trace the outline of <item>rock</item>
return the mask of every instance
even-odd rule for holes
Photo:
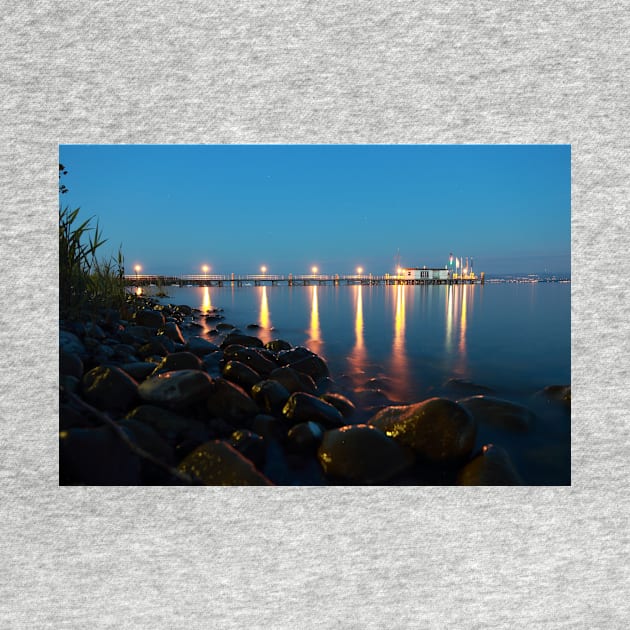
[[[132,344],[145,342],[154,336],[154,330],[148,327],[136,325],[127,327],[123,333],[120,336],[122,342]]]
[[[293,426],[289,431],[287,435],[287,446],[289,450],[299,453],[314,453],[318,448],[322,441],[324,434],[324,430],[322,426],[315,422],[311,422],[299,423]]]
[[[83,396],[87,402],[102,410],[113,411],[124,411],[129,408],[136,398],[138,393],[138,384],[132,377],[118,367],[112,366],[97,366],[85,374],[82,381]]]
[[[281,413],[284,406],[289,398],[290,394],[282,384],[274,380],[263,380],[253,385],[251,388],[253,398],[261,410],[267,413],[276,414]]]
[[[87,351],[84,345],[81,341],[78,336],[71,332],[62,329],[60,332],[59,344],[62,351],[70,354],[75,354],[82,358],[87,357]]]
[[[251,430],[255,433],[262,436],[267,441],[282,439],[286,433],[286,428],[284,422],[278,418],[264,414],[257,414],[252,422]]]
[[[79,378],[66,374],[61,374],[59,378],[60,380],[60,386],[63,391],[73,393],[78,393],[80,386],[81,382]]]
[[[353,393],[358,407],[377,409],[393,405],[392,404],[392,400],[387,397],[381,390],[358,390]]]
[[[274,352],[277,352],[287,350],[289,350],[293,347],[289,343],[285,341],[280,339],[275,339],[277,340],[272,340],[266,343],[264,347]]]
[[[490,444],[484,446],[481,453],[466,465],[461,471],[458,478],[458,484],[463,485],[495,486],[510,485],[522,485],[521,479],[513,465],[509,456],[503,448]]]
[[[493,390],[489,388],[464,379],[450,378],[444,385],[445,389],[461,395],[493,394]]]
[[[139,386],[138,391],[142,399],[148,402],[171,406],[186,406],[199,402],[207,397],[212,388],[212,380],[207,373],[200,370],[178,370],[161,373],[150,377]]]
[[[446,464],[459,461],[469,456],[473,448],[476,436],[476,424],[474,418],[465,408],[450,400],[441,398],[431,398],[422,402],[410,405],[388,407],[379,411],[369,420],[369,424],[378,428],[399,442],[412,448],[428,462]]]
[[[568,409],[571,407],[571,385],[551,385],[538,392],[534,395],[536,400],[542,400],[546,403],[560,403]]]
[[[210,342],[203,338],[198,336],[194,336],[189,339],[187,346],[188,351],[200,357],[202,357],[219,349],[218,346]]]
[[[152,373],[156,367],[155,363],[147,362],[133,362],[129,363],[125,363],[119,367],[122,369],[138,382],[142,381]]]
[[[113,431],[110,427],[101,427],[97,428],[77,428],[59,432],[59,473],[61,485],[73,484],[92,485],[137,485],[141,484],[140,461]]]
[[[231,324],[225,322],[221,322],[216,325],[217,330],[223,330],[223,331],[227,330],[231,330],[235,328],[235,326]],[[217,316],[212,319],[216,319],[221,318],[221,316]]]
[[[89,321],[86,324],[86,334],[100,341],[104,340],[106,338],[106,334],[99,325],[93,322]]]
[[[319,461],[326,474],[333,479],[345,482],[368,484],[378,484],[389,480],[408,469],[413,464],[415,459],[412,452],[372,426],[362,424],[353,426],[348,426],[326,432],[318,451]]]
[[[203,366],[202,361],[195,355],[193,353],[184,351],[172,353],[164,357],[159,364],[155,366],[154,374],[157,374],[170,371],[183,370],[201,370]]]
[[[313,356],[306,357],[291,363],[290,366],[296,371],[307,374],[310,376],[316,381],[321,378],[329,377],[329,371],[326,363],[323,359],[316,355],[311,355]]]
[[[246,365],[259,374],[264,375],[270,374],[278,366],[267,358],[263,356],[255,349],[245,347],[241,345],[231,345],[224,348],[224,355],[226,359],[235,360],[240,362]]]
[[[224,355],[222,351],[218,350],[218,351],[205,355],[202,360],[203,368],[213,377],[219,377],[221,374],[221,368]]]
[[[335,407],[312,395],[302,392],[291,394],[282,411],[283,415],[293,424],[310,421],[319,422],[327,428],[334,428],[343,426],[344,422],[341,414]]]
[[[307,348],[302,346],[298,346],[287,350],[278,352],[278,362],[282,365],[288,365],[294,362],[307,357],[314,356],[314,353]]]
[[[229,333],[221,345],[222,350],[223,349],[230,345],[236,344],[248,347],[255,347],[262,348],[264,344],[259,338],[241,334],[235,333]]]
[[[201,443],[207,441],[211,436],[203,423],[197,420],[177,414],[173,411],[152,405],[140,405],[127,414],[125,418],[136,420],[149,426],[165,439],[174,442],[178,442],[182,440],[191,440]]]
[[[260,329],[261,327],[260,325],[255,323],[251,323],[246,326],[247,329]]]
[[[231,360],[227,362],[223,368],[222,373],[224,378],[242,387],[244,390],[249,391],[257,383],[261,380],[261,376],[255,371],[246,365],[238,361]]]
[[[177,323],[173,322],[168,322],[163,326],[162,330],[164,335],[169,338],[174,342],[180,344],[185,344],[185,340]]]
[[[524,432],[530,429],[535,419],[535,414],[528,409],[520,405],[505,400],[483,395],[472,396],[458,401],[458,403],[467,409],[474,417],[477,423],[492,427],[510,431]]]
[[[138,349],[138,354],[141,358],[145,359],[154,356],[163,357],[169,354],[168,350],[161,342],[156,339],[151,339],[150,341],[143,345]]]
[[[60,374],[72,376],[79,379],[82,378],[84,369],[82,361],[78,354],[68,352],[64,350],[60,350]]]
[[[300,373],[288,366],[274,369],[270,374],[268,378],[276,381],[282,384],[290,393],[303,392],[311,394],[315,394],[316,390],[315,384],[312,378],[306,374]]]
[[[355,405],[346,397],[338,393],[326,393],[319,397],[325,402],[332,405],[339,410],[343,417],[346,418],[350,417],[355,411]]]
[[[119,426],[124,427],[132,436],[134,443],[138,445],[141,449],[153,456],[166,465],[171,466],[175,465],[173,449],[149,426],[137,420],[131,419],[124,419],[118,422]],[[140,470],[143,483],[152,484],[163,484],[171,482],[173,478],[167,471],[146,459],[140,458]]]
[[[258,412],[258,408],[254,401],[250,398],[242,388],[222,378],[214,379],[213,387],[208,397],[207,404],[208,413],[215,417],[221,417],[227,420],[239,422],[245,421],[253,418]]]
[[[246,458],[250,460],[258,469],[262,469],[264,465],[266,456],[266,447],[264,439],[259,435],[247,430],[239,430],[232,433],[230,440],[230,445],[234,448]]]
[[[165,321],[163,313],[155,310],[144,309],[142,310],[136,311],[134,319],[137,324],[141,326],[145,326],[151,328],[158,328],[164,325],[164,321]]]
[[[218,440],[205,443],[187,456],[178,467],[180,471],[195,477],[207,486],[218,485],[222,486],[235,485],[272,485],[270,481],[255,468],[252,462],[241,455],[236,449],[224,442]]]

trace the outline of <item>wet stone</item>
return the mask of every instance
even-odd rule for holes
[[[60,387],[66,392],[75,393],[79,392],[81,382],[79,378],[66,374],[61,374],[59,378]]]
[[[338,409],[344,418],[352,416],[355,411],[355,405],[346,397],[341,394],[332,392],[323,394],[320,398],[324,401]]]
[[[154,310],[144,309],[135,312],[135,322],[140,326],[145,326],[151,328],[158,328],[164,325],[164,316],[162,312]]]
[[[163,357],[170,353],[165,346],[159,341],[153,339],[145,344],[141,346],[138,350],[138,354],[142,359],[152,356],[159,356]]]
[[[467,395],[492,394],[493,390],[489,388],[464,379],[450,378],[444,385],[445,389],[458,395]]]
[[[309,357],[315,354],[307,348],[302,346],[297,346],[297,347],[284,351],[278,352],[278,362],[282,365],[287,365],[298,360]]]
[[[177,323],[173,322],[168,322],[163,326],[162,330],[163,334],[174,342],[180,344],[185,344],[185,340]]]
[[[223,366],[222,374],[224,378],[242,387],[245,391],[249,391],[257,383],[261,380],[261,376],[255,371],[243,363],[238,361],[230,360]]]
[[[318,451],[319,461],[327,476],[338,481],[367,484],[376,484],[386,482],[412,466],[415,460],[412,451],[388,437],[381,431],[372,426],[363,424],[352,426],[348,426],[326,432]]]
[[[275,363],[268,358],[259,353],[257,349],[245,347],[237,344],[233,344],[224,348],[224,355],[227,359],[239,361],[258,373],[265,376],[271,373],[277,367]]]
[[[315,422],[306,422],[294,425],[289,431],[287,435],[287,448],[293,452],[302,453],[314,453],[318,448],[322,441],[324,434],[324,430],[322,426]]]
[[[132,377],[118,367],[112,366],[97,366],[85,374],[82,381],[83,396],[87,402],[102,410],[113,411],[124,411],[129,408],[136,398],[138,393],[138,384]]]
[[[273,414],[277,414],[281,413],[284,406],[289,398],[290,394],[284,386],[275,380],[263,380],[253,385],[251,389],[253,399],[264,412]]]
[[[431,398],[422,402],[410,405],[388,407],[379,411],[369,420],[369,424],[375,426],[402,444],[409,446],[429,462],[447,464],[456,462],[466,458],[472,451],[476,436],[476,423],[472,415],[465,408],[450,400],[441,398]]]
[[[59,343],[61,350],[65,352],[79,355],[81,357],[85,357],[87,353],[86,348],[77,335],[71,332],[65,330],[61,330],[60,333]]]
[[[148,362],[135,362],[122,364],[120,367],[139,383],[150,375],[155,370],[156,366],[154,363]]]
[[[223,322],[221,322],[216,325],[217,330],[223,331],[227,330],[231,330],[235,328],[235,326],[229,323]]]
[[[571,405],[571,385],[551,385],[538,392],[534,396],[536,400],[541,400],[547,403],[561,403],[565,408],[570,409]]]
[[[202,361],[195,355],[192,352],[177,352],[169,354],[163,358],[159,364],[155,368],[154,374],[157,374],[170,371],[183,370],[198,370],[202,369]]]
[[[266,343],[264,347],[274,352],[278,352],[286,350],[290,350],[292,346],[286,341],[279,339],[275,339],[277,340],[272,340]]]
[[[524,432],[530,429],[535,420],[535,414],[525,407],[505,400],[483,395],[479,395],[460,400],[457,402],[471,412],[478,424],[489,426],[509,431]]]
[[[222,351],[218,350],[218,351],[205,355],[202,360],[203,367],[212,377],[216,377],[220,376],[221,372],[222,363],[224,356]]]
[[[266,446],[263,437],[248,430],[239,430],[233,432],[228,443],[254,464],[257,468],[262,469],[264,465],[266,456]]]
[[[495,486],[510,485],[522,485],[522,481],[509,456],[503,448],[490,444],[484,446],[481,453],[467,464],[461,471],[458,478],[458,484],[463,485]]]
[[[196,449],[181,462],[178,467],[180,471],[195,477],[202,483],[209,486],[254,485],[272,485],[270,481],[255,468],[254,464],[226,442],[216,440],[205,444]]]
[[[187,346],[188,351],[200,357],[202,357],[219,349],[218,346],[210,342],[203,338],[198,336],[194,336],[189,339]]]
[[[221,345],[221,348],[225,348],[230,345],[236,344],[248,347],[255,347],[262,348],[264,344],[259,338],[251,336],[235,333],[229,333]]]
[[[67,352],[61,349],[60,354],[60,374],[72,376],[79,379],[82,378],[84,369],[82,361],[78,354]]]
[[[290,393],[303,392],[315,395],[316,389],[315,383],[311,377],[305,374],[298,372],[290,367],[286,366],[274,370],[269,374],[269,379],[274,380],[282,384]]]
[[[214,417],[221,417],[230,421],[240,422],[251,420],[258,412],[258,408],[256,404],[241,387],[222,378],[214,379],[212,390],[208,396],[207,405],[208,412]]]
[[[299,392],[301,393],[292,393],[282,411],[284,417],[294,424],[311,421],[318,422],[328,428],[334,428],[342,426],[344,424],[342,415],[335,407],[312,395]]]
[[[251,424],[251,430],[255,433],[260,435],[266,439],[274,440],[282,438],[286,433],[285,423],[281,420],[275,417],[265,414],[257,414],[254,418]]]
[[[313,378],[316,381],[321,378],[329,377],[329,371],[326,362],[320,357],[316,355],[312,355],[312,356],[301,359],[291,363],[290,366],[297,371],[307,374]]]
[[[208,395],[212,388],[212,380],[207,373],[200,370],[178,370],[161,373],[150,377],[139,386],[138,391],[142,399],[148,402],[173,406],[187,406],[203,400]]]
[[[210,437],[207,429],[202,422],[176,413],[168,409],[152,405],[140,405],[127,414],[126,418],[137,420],[149,426],[165,439],[175,442],[182,440],[193,440],[199,442],[207,441]]]

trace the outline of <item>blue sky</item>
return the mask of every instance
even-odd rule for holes
[[[81,209],[80,217],[96,216],[113,250],[122,245],[127,272],[140,263],[145,273],[168,274],[201,273],[201,266],[208,263],[213,273],[258,273],[263,263],[272,274],[307,273],[316,264],[321,273],[351,273],[359,266],[374,274],[393,272],[398,250],[402,266],[445,266],[449,253],[475,259],[475,271],[500,273],[570,272],[570,145],[61,145],[59,159],[69,172],[62,180],[70,191],[61,197],[61,205]]]

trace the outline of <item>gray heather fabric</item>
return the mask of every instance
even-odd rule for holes
[[[1,318],[2,517],[0,527],[0,628],[446,628],[626,628],[628,621],[628,496],[626,490],[628,440],[628,263],[626,222],[630,155],[628,148],[628,2],[441,3],[389,2],[167,2],[151,5],[124,2],[4,3],[2,10],[2,217],[0,273],[5,294]],[[345,488],[305,489],[59,488],[57,473],[57,144],[76,143],[571,143],[573,147],[573,486],[568,488]]]

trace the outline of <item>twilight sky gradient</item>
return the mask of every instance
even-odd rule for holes
[[[394,272],[398,249],[402,266],[445,266],[449,253],[475,258],[475,270],[490,273],[570,272],[570,145],[561,145],[103,145],[61,145],[59,159],[69,172],[63,180],[70,191],[61,197],[62,206],[81,207],[80,217],[97,217],[112,250],[122,244],[128,274],[138,262],[145,273],[174,274],[200,273],[204,262],[214,274],[257,274],[264,263],[271,274],[306,273],[316,264],[321,273],[354,273],[359,264],[368,273]]]

